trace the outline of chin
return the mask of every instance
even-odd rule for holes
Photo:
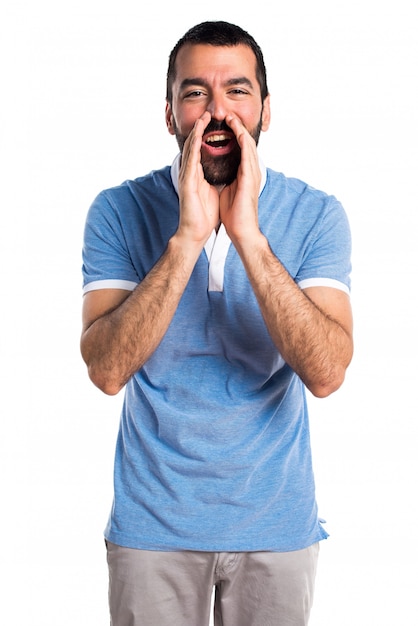
[[[210,184],[214,186],[229,185],[237,178],[238,168],[240,164],[240,154],[238,155],[234,155],[231,159],[231,154],[226,157],[221,157],[216,161],[211,159],[210,161],[206,162],[202,160],[202,165],[205,179]]]

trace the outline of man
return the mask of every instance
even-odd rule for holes
[[[172,50],[167,77],[166,124],[181,150],[173,165],[101,193],[89,211],[85,231],[82,354],[93,382],[107,394],[115,394],[126,386],[115,459],[115,498],[106,533],[110,579],[109,598],[112,626],[203,626],[208,623],[211,597],[214,588],[216,626],[307,625],[311,607],[319,541],[327,536],[318,517],[311,460],[305,386],[316,396],[325,397],[340,387],[352,355],[352,324],[349,298],[350,236],[345,214],[337,199],[264,167],[257,155],[258,136],[270,126],[270,102],[262,53],[253,38],[239,27],[223,22],[206,22],[191,29]]]

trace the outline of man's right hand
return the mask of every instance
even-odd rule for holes
[[[201,160],[201,150],[203,133],[211,119],[210,113],[206,111],[196,122],[183,147],[181,165],[179,176],[179,190],[180,214],[178,234],[191,242],[200,243],[203,247],[213,230],[219,223],[219,194],[217,189],[205,180]]]

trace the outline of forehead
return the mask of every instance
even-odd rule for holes
[[[200,78],[208,82],[242,76],[248,78],[253,84],[255,88],[258,84],[256,74],[256,57],[250,47],[243,44],[232,46],[216,46],[208,44],[186,44],[179,51],[176,60],[175,67],[176,71],[174,85],[178,86],[186,79]]]

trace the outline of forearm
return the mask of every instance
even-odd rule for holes
[[[115,394],[122,388],[135,372],[139,370],[156,349],[164,335],[172,319],[182,295],[186,287],[200,252],[200,247],[183,241],[175,235],[169,242],[166,250],[154,267],[139,285],[119,306],[95,320],[83,333],[81,344],[82,354],[88,368],[90,378],[103,391],[111,395]]]
[[[352,357],[352,342],[350,332],[337,321],[328,315],[299,288],[284,267],[272,252],[264,236],[260,235],[249,245],[237,247],[255,293],[264,319],[272,339],[285,360],[300,377],[313,394],[319,396],[327,396],[338,388],[343,381],[346,369]]]

